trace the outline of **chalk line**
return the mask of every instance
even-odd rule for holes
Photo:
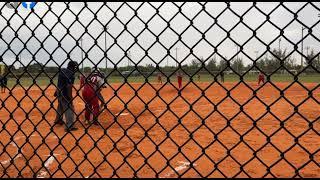
[[[15,138],[14,137],[14,141],[16,141],[27,137],[25,136],[20,136]],[[29,137],[35,137],[40,135],[32,135]]]
[[[44,165],[47,169],[48,168],[50,164],[54,161],[54,156],[50,156],[50,157],[45,163]]]
[[[18,148],[16,144],[12,142],[9,144],[15,147]]]
[[[14,161],[18,158],[22,156],[23,155],[18,153],[18,148],[16,144],[12,142],[10,143],[8,143],[16,148],[16,152],[14,156],[16,156],[13,160]],[[5,165],[11,161],[12,159],[7,159],[9,160],[1,161],[0,163],[4,165]]]
[[[17,146],[15,141],[17,141],[21,139],[26,138],[26,136],[22,136],[14,138],[14,141],[9,143],[11,145],[18,149],[18,147],[19,146]],[[51,138],[57,139],[58,137],[54,135],[52,136],[48,136]],[[38,135],[32,135],[29,137],[41,137]],[[21,151],[22,152],[24,152],[22,148]],[[16,155],[18,152],[18,151],[17,149]]]
[[[5,165],[11,161],[11,159],[3,161],[1,161],[1,164]],[[12,160],[14,161],[18,158],[23,157],[21,156],[23,155],[19,154]]]
[[[45,167],[47,168],[52,164],[54,160],[54,156],[50,156],[50,157],[44,164]],[[48,174],[49,173],[45,170],[42,170],[42,172],[41,170],[37,176],[37,178],[45,178]]]
[[[44,171],[40,171],[38,175],[37,174],[37,178],[45,178],[48,174],[48,173]]]
[[[120,113],[120,116],[124,116],[129,115],[129,113]],[[118,113],[114,115],[119,115],[119,113]]]
[[[53,156],[60,156],[62,154],[53,154]],[[46,157],[52,156],[50,155],[43,155]]]
[[[13,161],[22,156],[21,154],[18,154],[18,148],[15,142],[9,142],[11,143],[8,143],[16,148],[16,152],[14,156],[16,156],[13,160]],[[5,165],[11,161],[13,159],[9,159],[7,160],[1,161],[0,163],[4,165]],[[18,141],[18,140],[26,138],[27,136],[20,136],[15,138],[14,137],[14,141]],[[46,164],[49,166],[52,162],[51,162],[53,157],[52,156],[46,161],[50,164]],[[28,136],[30,137],[42,137],[38,135],[33,134],[35,135]],[[54,136],[49,136],[49,137],[57,139],[57,136],[53,135]],[[53,154],[56,155],[61,155],[59,154]],[[21,150],[22,152],[24,151],[22,150]],[[48,161],[49,160],[51,161]]]
[[[189,162],[179,161],[179,162],[181,165],[173,169],[176,171],[174,171],[172,170],[171,172],[167,174],[163,177],[159,177],[161,178],[164,178],[169,177],[173,175],[177,172],[182,171],[182,170],[187,168],[191,165],[190,164]],[[193,166],[195,166],[198,164],[193,164]]]

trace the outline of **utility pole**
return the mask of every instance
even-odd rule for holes
[[[309,65],[309,48],[311,47],[308,46],[306,47],[307,51],[307,55],[306,53],[307,58],[307,62]]]
[[[237,71],[239,74],[239,64],[238,59],[239,61],[238,54],[238,50],[239,52],[238,47],[239,46],[235,45],[237,50],[236,62],[237,64]]]
[[[279,39],[279,54],[281,51],[281,36]]]
[[[177,66],[178,68],[178,53],[177,53],[179,48],[177,47],[175,48],[176,52],[176,56]]]
[[[301,58],[301,71],[303,68],[303,49],[304,51],[303,46],[303,32],[306,28],[305,29],[302,25],[301,33],[302,31],[301,35],[302,33],[302,39],[301,52],[302,53]]]
[[[82,44],[83,40],[82,38],[80,39],[81,43],[81,51],[82,65],[82,73],[84,73],[84,64],[83,51],[83,45],[82,47],[83,43]]]
[[[106,31],[108,30],[108,26],[106,26],[105,35],[105,54],[106,58],[105,56],[106,60],[106,63],[105,72],[107,75],[107,66],[108,62],[107,51],[107,39],[106,34],[107,32]]]
[[[22,68],[22,59],[21,58],[23,50],[22,52],[21,50],[21,54],[20,52],[19,58],[20,65],[18,66],[18,69],[20,69],[20,66],[21,65]]]
[[[256,62],[258,58],[258,56],[259,50],[258,52],[257,50],[253,52],[256,54]],[[255,69],[256,69],[256,68],[255,67]]]
[[[320,61],[319,54],[317,58],[318,58],[318,65],[320,69]],[[320,13],[319,12],[318,17],[320,17]]]
[[[128,70],[129,72],[130,60],[130,55],[131,57],[130,52],[129,50],[127,55],[128,61]]]

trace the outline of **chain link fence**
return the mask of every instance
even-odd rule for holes
[[[103,2],[88,3],[66,2],[10,3],[1,2],[0,7],[0,62],[1,66],[0,147],[0,178],[19,177],[150,177],[155,178],[182,177],[320,177],[320,104],[319,17],[319,3],[277,3],[151,2]],[[77,68],[73,69],[72,62],[77,62]]]

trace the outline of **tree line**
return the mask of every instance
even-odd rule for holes
[[[230,60],[229,61],[227,57],[221,58],[212,57],[206,61],[202,58],[198,59],[194,59],[188,64],[181,65],[181,68],[186,72],[191,74],[199,72],[204,72],[209,71],[213,73],[218,73],[222,71],[236,72],[236,73],[240,74],[245,71],[251,70],[256,72],[260,70],[266,73],[274,73],[275,70],[277,74],[278,73],[283,72],[287,70],[293,71],[297,71],[301,69],[301,65],[297,63],[295,59],[284,50],[273,49],[269,54],[264,56],[255,62],[251,62],[249,65],[244,65],[243,59],[236,57]],[[106,72],[107,74],[116,76],[120,74],[125,71],[138,71],[139,74],[148,75],[156,73],[160,70],[161,72],[169,74],[177,70],[177,66],[156,66],[152,64],[148,64],[144,66],[140,65],[134,66],[130,66],[111,68],[106,69],[104,68],[99,68],[102,72]],[[16,69],[13,65],[7,67],[8,76],[23,75],[29,76],[29,74],[37,76],[40,74],[45,74],[46,77],[48,73],[49,74],[57,74],[60,68],[56,66],[46,66],[41,63],[37,62],[25,67],[21,67]],[[303,60],[304,62],[303,64],[306,69],[304,72],[309,73],[315,73],[320,71],[320,62],[319,55],[315,53],[312,49]],[[88,73],[91,71],[91,67],[83,67],[85,68],[80,72],[84,73]]]
[[[228,62],[227,58],[220,58],[219,63],[215,57],[209,59],[204,67],[200,65],[205,61],[203,59],[197,60],[192,60],[191,66],[196,67],[200,67],[204,69],[207,69],[211,71],[222,71],[220,70],[230,71],[231,70],[241,74],[241,72],[250,70],[255,71],[262,71],[266,73],[275,73],[273,72],[280,73],[286,71],[298,71],[302,69],[301,64],[297,63],[297,60],[287,53],[286,50],[280,50],[274,49],[267,55],[266,55],[254,62],[252,62],[245,66],[242,58],[235,57]],[[307,54],[306,58],[303,58],[303,68],[305,68],[304,73],[313,73],[320,72],[320,56],[313,51],[315,50],[311,50],[311,52]]]

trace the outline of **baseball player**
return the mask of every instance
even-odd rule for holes
[[[182,81],[183,77],[182,73],[180,71],[177,73],[177,77],[179,90],[181,90],[182,85]]]
[[[158,84],[159,82],[162,86],[162,76],[160,72],[157,74]]]
[[[97,94],[98,97],[101,102],[100,108],[103,108],[105,103],[105,101],[101,93],[101,91],[98,91]],[[84,87],[85,83],[86,76],[85,75],[81,75],[79,76],[80,82],[80,89]],[[101,73],[103,78],[105,77],[105,74],[103,73]],[[106,86],[104,85],[101,87],[105,88]]]
[[[258,76],[258,85],[260,85],[260,82],[264,83],[265,82],[265,78],[263,73],[261,71]]]
[[[1,93],[4,93],[4,88],[5,90],[4,83],[4,79],[0,74],[0,81]]]
[[[93,124],[97,125],[98,124],[97,120],[99,113],[99,94],[104,83],[104,79],[101,73],[97,70],[93,70],[93,71],[85,80],[82,93],[83,98],[86,104],[85,107],[85,124],[90,124],[90,120],[91,112],[93,115]]]
[[[224,72],[222,71],[220,72],[221,82],[224,83]]]

